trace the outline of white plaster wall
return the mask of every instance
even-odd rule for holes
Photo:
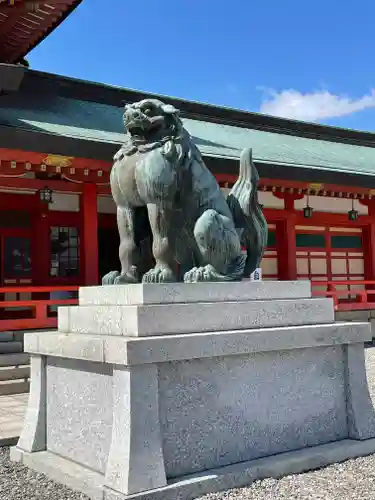
[[[364,263],[363,259],[357,259],[359,258],[355,259],[350,259],[349,262],[349,270],[350,274],[355,275],[363,275],[364,273]]]
[[[49,205],[49,209],[52,211],[78,212],[80,208],[79,198],[79,194],[73,194],[59,193],[53,192],[53,203]]]
[[[275,256],[267,256],[267,252],[261,262],[260,266],[259,266],[262,270],[262,274],[263,276],[268,275],[277,275],[278,273],[277,257]]]
[[[295,228],[298,233],[298,230],[309,231],[314,232],[312,231],[322,232],[326,229],[325,228],[324,226],[312,226],[306,225],[308,226],[296,226]]]
[[[344,232],[353,233],[362,233],[362,229],[361,228],[345,227],[333,227],[329,228],[330,233],[331,232],[339,232],[346,233]]]
[[[258,200],[260,204],[261,204],[266,208],[270,208],[283,209],[284,207],[284,200],[280,199],[276,197],[270,192],[268,192],[258,191]],[[225,196],[229,196],[228,195],[230,191],[230,188],[221,188],[221,189]]]
[[[258,199],[259,203],[263,205],[266,208],[284,209],[284,200],[279,198],[275,197],[272,192],[268,192],[260,191],[258,193]]]
[[[309,196],[309,205],[314,209],[321,212],[340,213],[346,213],[352,209],[352,200],[345,198],[340,198],[317,196]],[[354,200],[354,209],[358,211],[361,215],[368,215],[368,208],[360,204],[358,200]],[[307,199],[306,195],[303,199],[295,201],[295,209],[299,210],[303,210],[307,203]]]
[[[79,212],[80,208],[80,195],[76,194],[71,194],[59,193],[53,192],[53,203],[48,207],[52,211]],[[111,196],[98,196],[97,201],[97,207],[99,213],[110,214],[116,214],[116,207],[114,202]]]

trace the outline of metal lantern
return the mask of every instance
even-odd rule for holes
[[[50,188],[46,186],[40,190],[39,191],[40,200],[42,203],[49,204],[53,202],[53,192]]]
[[[350,221],[354,221],[358,219],[359,214],[357,210],[354,209],[354,199],[352,199],[352,208],[349,212],[348,210],[348,218]]]
[[[305,219],[306,218],[311,218],[313,214],[313,208],[309,206],[309,196],[307,196],[307,203],[306,207],[304,207],[303,211]]]

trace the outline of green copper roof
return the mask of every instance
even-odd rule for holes
[[[270,132],[190,119],[184,119],[185,126],[204,155],[217,157],[238,158],[243,147],[252,147],[254,159],[260,162],[314,169],[319,169],[375,176],[375,148],[364,146],[308,138]],[[122,131],[122,109],[114,106],[50,95],[33,100],[22,98],[22,93],[18,93],[13,96],[2,98],[0,112],[0,125],[4,125],[61,136],[107,143],[120,144],[124,138]]]

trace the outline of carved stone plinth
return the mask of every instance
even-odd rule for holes
[[[370,325],[366,323],[334,323],[332,299],[312,299],[309,282],[245,282],[233,283],[108,286],[80,289],[80,306],[60,309],[59,332],[27,334],[24,349],[31,353],[32,373],[30,401],[24,429],[17,446],[12,451],[12,458],[96,499],[118,500],[128,498],[159,500],[190,499],[208,492],[247,484],[258,478],[294,473],[375,451],[375,417],[368,390],[364,362],[364,342],[371,339]]]

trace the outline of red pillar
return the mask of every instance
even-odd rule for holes
[[[90,183],[83,183],[83,192],[81,196],[82,230],[80,255],[83,268],[84,284],[88,286],[93,285],[97,285],[99,281],[98,270],[98,221],[97,198],[97,189],[96,184]]]
[[[296,280],[297,278],[296,243],[295,218],[292,214],[287,219],[276,222],[276,237],[278,265],[278,276],[279,280]]]
[[[363,229],[363,240],[364,262],[364,276],[365,280],[375,280],[375,220]]]
[[[363,227],[362,235],[363,237],[364,267],[364,276],[365,280],[375,280],[375,200],[360,200],[360,203],[368,207],[368,213],[372,220],[367,226]]]
[[[50,232],[49,221],[49,209],[48,204],[42,203],[39,197],[39,193],[36,193],[37,198],[36,209],[34,214],[32,244],[32,271],[33,285],[38,286],[44,286],[48,285],[50,275],[51,257]]]

